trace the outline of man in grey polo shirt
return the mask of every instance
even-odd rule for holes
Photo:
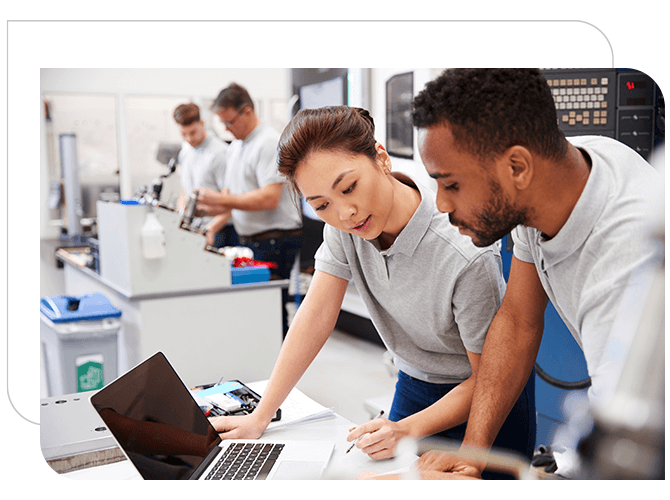
[[[226,169],[227,144],[215,136],[208,133],[200,113],[200,109],[195,103],[186,103],[176,107],[173,113],[173,117],[178,125],[184,141],[178,156],[178,162],[180,169],[181,193],[178,203],[179,210],[185,205],[187,197],[197,188],[205,188],[219,191],[224,188],[224,180]],[[216,247],[237,245],[237,239],[234,229],[230,223],[230,211],[212,217],[202,217],[201,224],[206,230],[206,240],[208,245]]]
[[[654,259],[657,249],[644,225],[650,213],[649,201],[662,185],[659,173],[633,151],[617,141],[602,137],[579,137],[566,140],[557,124],[554,102],[545,78],[538,70],[447,70],[415,97],[413,119],[420,132],[420,153],[428,173],[438,181],[437,207],[450,214],[451,221],[478,246],[487,245],[513,230],[514,254],[505,298],[489,329],[483,350],[463,445],[488,449],[535,361],[543,333],[544,311],[549,298],[584,352],[592,382],[589,398],[599,397],[607,388],[607,358],[603,353],[625,290],[636,285],[637,274]],[[419,459],[426,478],[458,478],[455,473],[478,477],[486,464],[432,452]]]
[[[236,139],[229,147],[225,180],[226,191],[220,192],[213,190],[199,190],[198,204],[210,214],[215,214],[232,209],[232,220],[241,244],[252,249],[256,260],[272,262],[278,266],[271,272],[281,278],[288,279],[303,243],[301,214],[294,205],[284,181],[277,169],[277,145],[280,133],[260,121],[254,110],[254,104],[248,92],[238,84],[233,83],[219,93],[212,107],[223,123]],[[282,308],[284,335],[288,330],[286,305],[290,299],[288,290],[284,287]]]

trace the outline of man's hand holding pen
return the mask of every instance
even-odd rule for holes
[[[354,445],[371,458],[375,460],[380,460],[394,457],[396,446],[401,439],[408,435],[408,433],[400,422],[393,422],[381,417],[383,414],[383,410],[379,416],[372,420],[351,429],[346,441],[355,443],[346,451],[349,452]]]

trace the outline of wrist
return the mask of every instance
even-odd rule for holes
[[[411,416],[395,422],[396,432],[399,439],[401,438],[410,437],[415,439],[419,439],[425,437],[419,433],[413,420]]]
[[[480,474],[486,469],[488,455],[490,448],[489,446],[477,445],[471,443],[464,440],[459,449],[459,454],[468,461],[470,465],[478,470]]]
[[[270,423],[274,417],[276,412],[270,412],[264,409],[260,405],[253,411],[252,415],[258,426],[265,430]]]
[[[230,207],[231,198],[230,195],[222,193],[218,195],[218,199],[217,201],[218,203],[222,208],[229,209]]]

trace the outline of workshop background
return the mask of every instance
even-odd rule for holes
[[[65,275],[71,264],[60,261],[55,254],[61,248],[88,247],[102,253],[98,245],[98,201],[131,200],[142,186],[148,186],[168,172],[166,162],[160,159],[161,148],[178,145],[182,140],[171,112],[178,104],[191,101],[199,105],[209,131],[228,141],[232,139],[209,107],[219,90],[234,81],[248,88],[260,118],[280,131],[299,108],[343,104],[368,108],[375,119],[377,137],[392,156],[394,170],[412,173],[434,186],[420,162],[415,131],[409,118],[412,97],[443,68],[195,69],[41,69],[41,88],[40,265],[40,297],[49,297],[82,292],[75,286],[69,288]],[[555,95],[559,125],[567,135],[598,134],[618,138],[650,161],[664,132],[664,102],[659,88],[649,76],[630,69],[545,70]],[[349,288],[335,332],[298,386],[309,396],[358,424],[390,405],[396,373],[352,284]],[[567,395],[583,395],[589,382],[582,354],[550,303],[546,313],[545,335],[540,351],[536,384],[538,427],[537,444],[551,444],[557,430],[567,422],[562,405]],[[305,208],[303,216],[307,241],[300,262],[300,272],[292,285],[307,291],[314,252],[320,242],[322,223]],[[607,115],[595,119],[567,106],[577,99],[581,91],[609,104]],[[137,359],[123,323],[129,313],[124,309],[119,336],[118,374],[133,366]],[[162,182],[161,202],[173,206],[180,190],[178,168]],[[161,325],[159,335],[176,343],[182,342],[185,331],[170,331],[169,325]],[[506,278],[511,257],[511,243],[506,237],[501,242]],[[41,397],[50,396],[44,355],[42,350]],[[74,140],[69,168],[64,162],[64,140]],[[256,374],[239,372],[235,378],[245,379]],[[217,327],[227,335],[241,332],[227,332],[224,325]],[[95,273],[95,262],[85,265]],[[182,367],[198,374],[197,367]],[[194,356],[192,363],[197,366],[201,360]],[[269,355],[266,370],[272,366]],[[77,212],[67,212],[76,205]]]

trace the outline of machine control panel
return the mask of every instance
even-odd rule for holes
[[[618,83],[617,139],[635,150],[644,157],[649,159],[655,143],[656,125],[656,115],[659,110],[655,107],[657,87],[654,81],[648,76],[643,73],[635,71],[624,71],[617,75]]]
[[[544,70],[555,102],[559,127],[567,136],[588,134],[603,135],[614,137],[615,133],[616,113],[616,72],[612,70]]]
[[[656,144],[662,141],[658,123],[664,124],[664,102],[658,86],[648,75],[635,70],[619,69],[546,69],[542,71],[546,77],[554,100],[559,128],[567,137],[583,135],[599,135],[615,138],[637,151],[640,155],[649,160]]]

